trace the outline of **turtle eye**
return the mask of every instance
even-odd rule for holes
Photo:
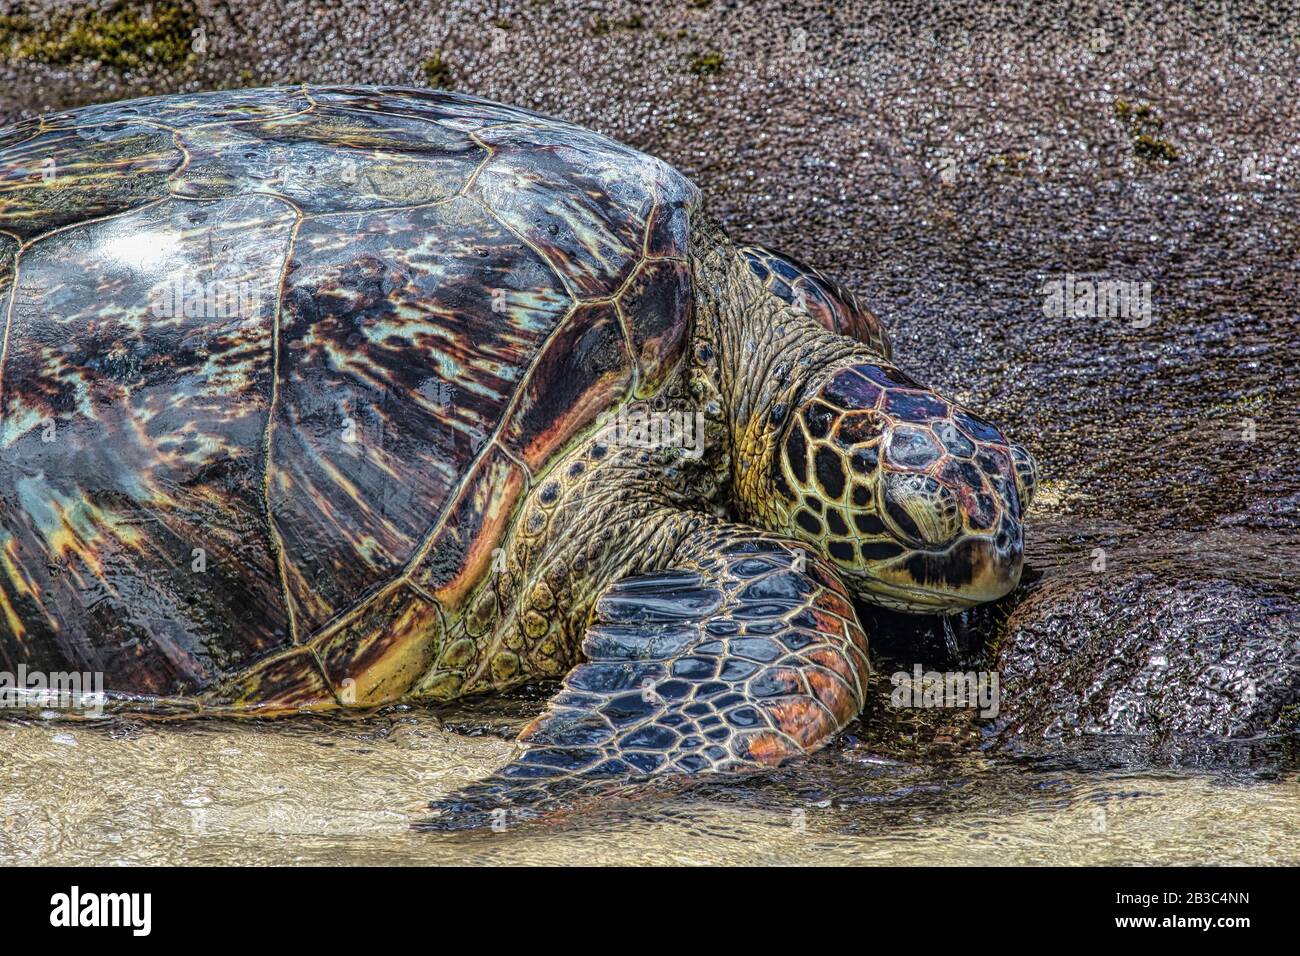
[[[1023,446],[1012,443],[1009,447],[1013,462],[1018,493],[1020,501],[1020,511],[1023,515],[1029,508],[1033,500],[1036,490],[1038,469],[1035,460]]]
[[[889,472],[884,477],[884,506],[889,523],[910,543],[923,548],[943,547],[952,542],[961,531],[962,521],[956,497],[952,491],[927,475]]]

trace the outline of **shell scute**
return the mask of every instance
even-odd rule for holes
[[[129,124],[95,129],[54,129],[44,131],[5,149],[0,167],[0,226],[26,241],[66,225],[119,213],[168,196],[168,176],[183,165],[183,155],[169,131],[145,124]]]
[[[519,501],[527,487],[527,477],[523,469],[498,446],[493,445],[467,477],[456,498],[450,505],[441,524],[435,528],[413,572],[413,580],[436,598],[444,608],[457,609],[478,582],[501,569],[499,546]]]
[[[570,307],[570,301],[546,265],[472,201],[461,198],[445,206],[309,220],[299,230],[283,299],[281,394],[273,430],[271,508],[282,531],[293,574],[289,585],[307,630],[318,627],[406,564],[497,426],[534,350]]]
[[[190,155],[189,164],[175,177],[174,192],[190,198],[212,198],[254,190],[270,190],[289,199],[307,213],[332,214],[390,206],[423,204],[446,200],[461,191],[487,153],[466,134],[422,120],[322,107],[309,112],[231,126],[201,127],[185,130],[180,136]]]
[[[293,221],[292,212],[270,196],[229,199],[204,210],[173,200],[67,230],[26,248],[21,255],[0,394],[0,543],[5,553],[0,582],[17,621],[0,630],[0,647],[14,660],[40,659],[100,672],[118,689],[164,694],[193,692],[235,667],[288,643],[290,636],[260,493],[263,473],[262,434],[272,395],[271,342],[276,286]]]
[[[450,128],[469,132],[499,123],[536,121],[589,134],[586,130],[523,108],[450,91],[386,86],[333,86],[310,88],[312,98],[321,106],[377,113],[434,122]]]
[[[97,104],[45,116],[45,125],[52,127],[75,125],[80,128],[93,128],[119,123],[146,121],[169,126],[188,127],[237,124],[307,111],[314,105],[306,90],[300,86],[283,88],[247,89],[186,93]]]
[[[680,358],[692,318],[692,292],[689,268],[684,261],[675,259],[653,259],[645,261],[619,302],[625,315],[636,317],[629,325],[639,373],[637,393],[642,397],[653,393],[661,384]]]
[[[646,254],[652,258],[673,258],[685,260],[689,249],[689,212],[696,199],[692,193],[679,191],[676,196],[667,196],[658,201],[651,213],[646,242]]]
[[[623,330],[616,307],[611,303],[600,303],[576,309],[541,349],[519,391],[516,405],[502,426],[502,443],[535,473],[543,468],[555,450],[568,444],[576,434],[627,394],[634,377]]]
[[[391,702],[427,671],[433,661],[441,639],[441,624],[437,605],[405,583],[380,595],[367,609],[367,613],[355,616],[335,630],[320,637],[314,644],[321,666],[333,692],[344,706],[369,707]]]
[[[202,696],[204,705],[215,710],[236,710],[273,716],[283,714],[307,712],[332,708],[338,701],[323,675],[312,648],[300,647],[263,659]]]
[[[580,298],[607,297],[618,292],[644,257],[649,220],[658,205],[685,205],[694,200],[694,189],[668,165],[589,132],[555,128],[537,123],[515,123],[491,127],[476,134],[493,152],[477,175],[468,193],[478,197],[498,218],[542,253]]]
[[[0,131],[0,150],[9,150],[18,144],[31,139],[45,128],[41,118],[32,118],[19,121],[7,127]]]

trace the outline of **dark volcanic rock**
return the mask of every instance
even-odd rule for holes
[[[1036,574],[998,629],[994,650],[1002,688],[1002,705],[995,729],[1000,742],[1015,745],[1098,734],[1238,738],[1295,731],[1300,695],[1300,573],[1291,535],[1260,530],[1243,533],[1227,521],[1202,533],[1144,534],[1121,527],[1097,538],[1076,537],[1074,543],[1038,551]]]
[[[1004,741],[1097,734],[1135,734],[1245,737],[1293,728],[1294,716],[1283,712],[1300,699],[1300,600],[1222,579],[1180,580],[1141,568],[1092,582],[1063,578],[1043,587],[1017,607],[1008,620],[998,660],[1003,696],[997,730]]]

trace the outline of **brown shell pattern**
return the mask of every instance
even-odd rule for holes
[[[691,311],[686,232],[696,190],[666,164],[591,132],[528,112],[460,95],[393,88],[315,87],[160,97],[57,113],[0,132],[0,667],[101,671],[110,690],[162,697],[207,692],[214,701],[256,703],[292,686],[290,706],[390,697],[427,656],[429,642],[487,567],[530,480],[606,407],[658,388],[681,355]]]

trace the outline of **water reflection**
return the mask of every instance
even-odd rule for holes
[[[660,786],[600,800],[533,825],[455,834],[415,832],[428,799],[485,774],[509,756],[511,735],[538,706],[525,696],[449,711],[401,710],[357,720],[300,719],[266,723],[205,721],[168,723],[115,718],[92,725],[17,720],[0,724],[0,745],[8,757],[0,771],[0,861],[7,863],[393,864],[468,863],[894,863],[898,864],[1300,862],[1300,797],[1294,756],[1277,743],[1256,742],[1236,767],[1221,753],[1210,773],[1173,758],[1164,770],[1129,762],[1121,747],[1013,756],[924,745],[925,760],[899,759],[871,743],[864,723],[825,752],[795,767],[746,779]]]

